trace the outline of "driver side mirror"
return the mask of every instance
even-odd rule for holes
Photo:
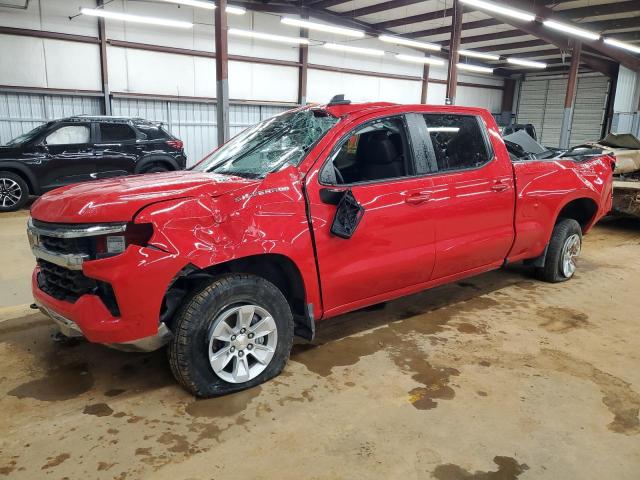
[[[364,214],[364,207],[358,203],[353,195],[351,190],[345,190],[338,204],[330,230],[332,234],[345,239],[351,238],[355,232]]]

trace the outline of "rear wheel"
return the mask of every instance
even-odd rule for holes
[[[234,274],[219,278],[197,291],[185,303],[177,315],[174,326],[175,336],[169,347],[169,359],[174,376],[189,392],[202,397],[218,396],[255,386],[278,375],[287,363],[293,340],[293,317],[288,303],[278,288],[263,278],[251,275]]]
[[[22,177],[14,173],[5,171],[0,171],[0,212],[14,211],[19,209],[25,205],[29,198],[29,191],[28,186]]]
[[[562,219],[555,225],[548,248],[544,266],[537,269],[537,274],[540,279],[548,282],[555,283],[568,280],[574,276],[578,258],[581,252],[582,238],[582,233],[580,225],[575,219]]]

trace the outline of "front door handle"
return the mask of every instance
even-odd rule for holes
[[[497,192],[501,192],[506,190],[509,188],[509,184],[507,182],[506,184],[504,180],[496,180],[496,182],[491,186],[491,190]]]
[[[415,205],[423,203],[429,200],[431,196],[430,193],[426,192],[421,192],[423,193],[409,195],[405,198],[405,202],[409,204]]]

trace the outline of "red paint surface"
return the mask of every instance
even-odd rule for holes
[[[188,265],[204,268],[251,255],[276,254],[291,259],[302,275],[307,304],[313,304],[315,319],[328,317],[499,267],[506,260],[513,261],[536,257],[544,251],[560,209],[575,198],[591,198],[599,207],[585,232],[611,208],[611,157],[600,157],[580,163],[567,160],[511,162],[493,117],[485,109],[416,105],[378,104],[328,106],[329,112],[343,119],[313,148],[298,167],[290,167],[257,180],[185,171],[108,180],[61,188],[43,196],[32,206],[32,217],[43,222],[66,223],[134,222],[153,224],[154,233],[147,247],[129,246],[124,254],[106,259],[84,262],[83,271],[87,276],[112,284],[122,315],[115,319],[96,296],[86,294],[74,304],[53,299],[33,285],[34,296],[48,307],[75,321],[91,341],[102,343],[126,342],[156,333],[162,299],[175,274]],[[489,131],[495,157],[482,168],[454,173],[441,173],[353,186],[351,191],[366,211],[356,233],[349,241],[330,234],[329,229],[336,207],[320,202],[318,175],[331,149],[348,131],[367,120],[405,112],[449,112],[481,116]],[[428,197],[426,201],[414,202],[406,199],[416,195]]]

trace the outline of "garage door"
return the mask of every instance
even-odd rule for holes
[[[169,131],[184,142],[189,165],[193,165],[217,146],[216,109],[215,103],[174,101],[120,98],[115,98],[112,103],[113,115],[140,117],[149,120],[164,123]],[[267,105],[245,105],[231,104],[229,113],[230,133],[233,137],[249,126],[289,109],[291,107]]]
[[[559,147],[567,79],[562,77],[553,79],[528,79],[522,83],[519,100],[517,123],[531,123],[535,125],[541,143],[553,147]],[[578,80],[574,105],[573,122],[569,145],[575,145],[600,138],[609,88],[608,78],[603,76],[581,76]]]
[[[52,95],[0,92],[0,144],[4,144],[10,140],[32,129],[41,124],[54,119],[76,115],[101,115],[101,99],[96,96],[78,96]]]

